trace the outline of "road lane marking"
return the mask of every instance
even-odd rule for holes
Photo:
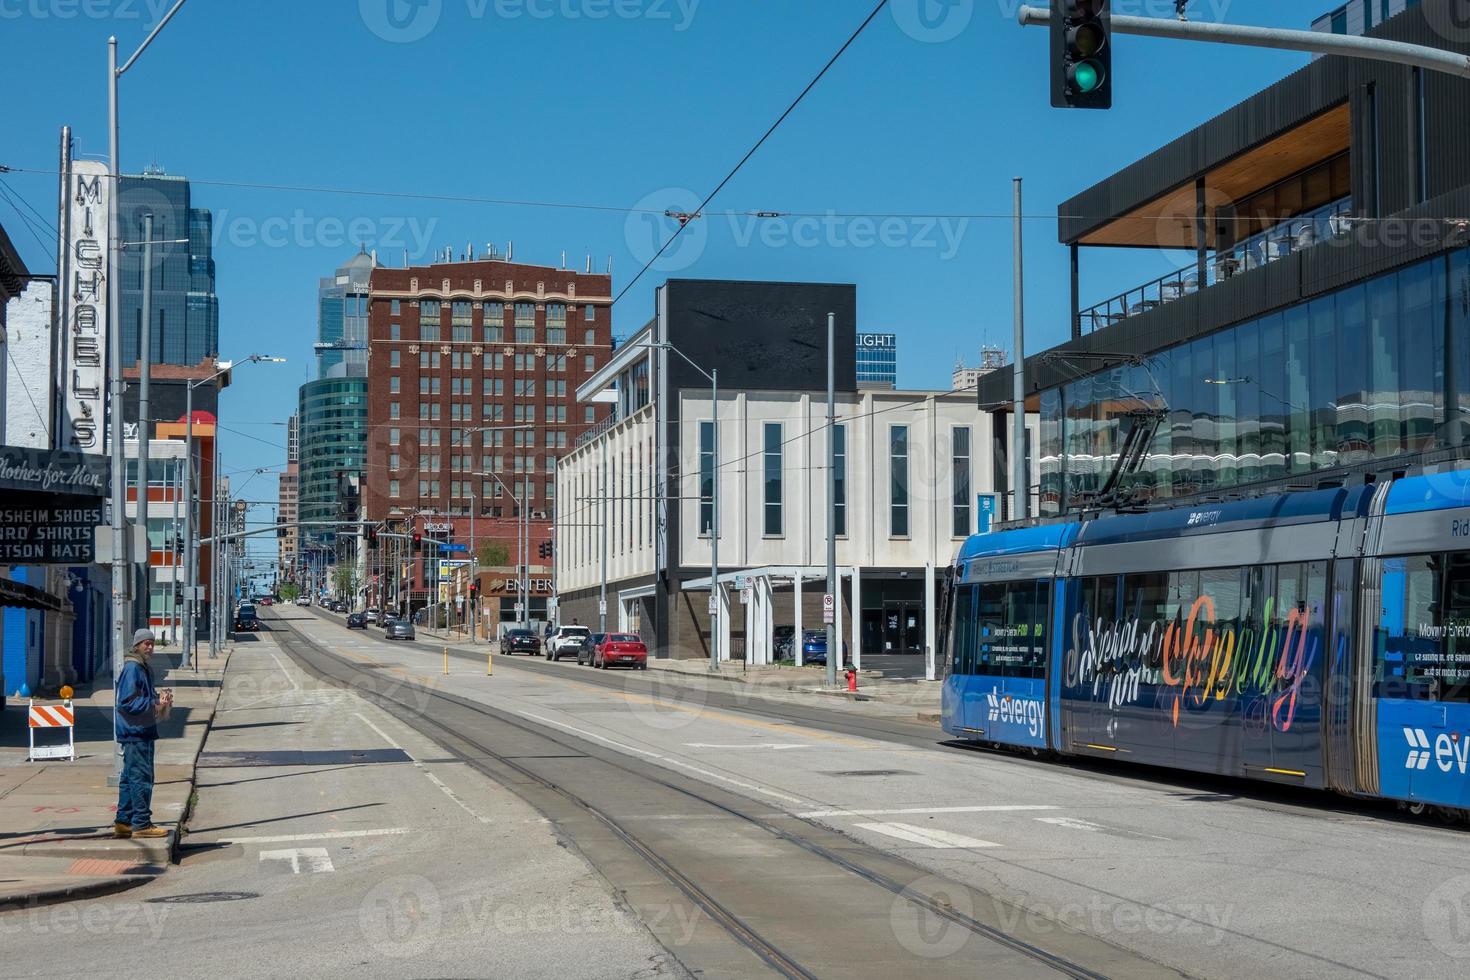
[[[775,750],[785,750],[809,748],[814,747],[806,744],[778,744],[758,743],[736,744],[685,743],[686,747],[706,749],[731,750],[747,750],[752,749]]]
[[[293,874],[301,874],[304,866],[307,873],[328,873],[336,871],[325,848],[294,848],[259,852],[259,862],[280,861],[289,862]]]
[[[420,771],[438,788],[464,811],[482,824],[490,824],[491,820],[477,811],[469,805],[445,783],[427,768],[423,763],[416,759],[377,725],[358,712],[353,715],[373,730],[391,746],[398,749],[408,756],[412,764]]]
[[[375,829],[292,834],[268,836],[224,838],[215,841],[202,843],[223,845],[244,844],[259,844],[280,843],[309,840],[325,840],[402,835],[412,833],[411,828],[405,827]]]
[[[265,652],[273,659],[283,675],[284,675],[294,691],[301,691],[301,687],[295,679],[287,670],[284,664],[274,651],[267,649]]]
[[[518,713],[525,717],[569,731],[639,755],[683,769],[693,773],[731,785],[790,803],[805,803],[809,801],[710,771],[676,759],[609,739],[599,734],[570,726],[545,717],[522,711]]]
[[[1044,817],[1035,819],[1040,822],[1069,829],[1095,833],[1100,832],[1111,836],[1162,841],[1172,841],[1172,838],[1150,834],[1125,828],[1114,828],[1079,819],[1066,817]]]
[[[880,823],[858,823],[857,828],[936,849],[966,849],[999,847],[999,844],[931,828],[924,828],[898,823]]]
[[[872,816],[1007,812],[1044,811],[1059,809],[1059,807],[1050,805],[977,805],[975,806],[923,807],[888,809],[836,809],[809,811],[794,814],[797,818],[809,819],[851,816]]]

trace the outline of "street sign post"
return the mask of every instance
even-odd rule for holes
[[[823,624],[833,624],[835,621],[835,596],[831,593],[824,593],[823,598]]]

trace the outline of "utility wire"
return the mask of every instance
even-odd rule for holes
[[[746,153],[730,172],[704,199],[691,217],[681,220],[679,226],[655,254],[619,292],[613,301],[614,307],[623,298],[652,266],[680,236],[691,220],[697,220],[704,210],[784,122],[877,16],[887,4],[888,0],[880,0],[869,15],[859,26],[785,110]]]

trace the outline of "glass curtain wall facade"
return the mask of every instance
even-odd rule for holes
[[[349,262],[336,270],[334,277],[320,279],[319,291],[318,342],[326,344],[340,345],[342,349],[322,350],[317,352],[319,377],[366,374],[367,365],[368,311],[369,282],[374,263],[372,255],[361,252]],[[345,370],[338,365],[348,365]]]
[[[1463,248],[1159,352],[1140,363],[1099,372],[1041,394],[1040,488],[1042,513],[1054,515],[1086,506],[1111,472],[1129,427],[1150,416],[1160,421],[1143,467],[1123,483],[1123,492],[1142,502],[1187,496],[1462,445],[1470,415],[1470,252]]]
[[[367,429],[367,378],[334,377],[309,382],[300,388],[298,417],[301,461],[299,470],[298,515],[302,522],[334,520],[338,517],[340,478],[343,473],[355,475],[364,473]],[[302,530],[302,550],[312,547],[331,548],[335,541],[335,532],[329,528],[306,526]]]
[[[152,302],[151,347],[153,363],[195,366],[218,355],[218,301],[215,291],[215,268],[212,252],[212,214],[207,210],[192,208],[189,182],[185,178],[162,175],[123,176],[118,208],[123,241],[139,243],[144,241],[144,215],[152,213],[153,221],[152,278]],[[130,366],[139,361],[142,349],[143,248],[139,245],[125,248],[120,255],[120,315],[124,364]]]

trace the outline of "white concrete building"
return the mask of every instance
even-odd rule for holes
[[[943,573],[964,538],[982,528],[981,497],[1005,491],[1008,431],[995,432],[991,414],[979,412],[973,393],[856,390],[852,383],[836,397],[836,428],[828,426],[825,389],[721,385],[717,413],[712,413],[709,384],[676,387],[669,381],[671,353],[657,347],[657,320],[627,342],[603,371],[578,390],[583,399],[616,387],[620,410],[613,423],[588,434],[557,466],[557,584],[561,621],[641,633],[657,657],[707,658],[713,641],[722,658],[767,663],[798,652],[779,639],[821,626],[828,530],[826,473],[829,436],[836,432],[837,561],[843,583],[838,612],[852,657],[930,653]],[[710,530],[716,474],[713,414],[718,415],[719,561],[717,638],[710,635]],[[605,617],[597,603],[606,594]]]

